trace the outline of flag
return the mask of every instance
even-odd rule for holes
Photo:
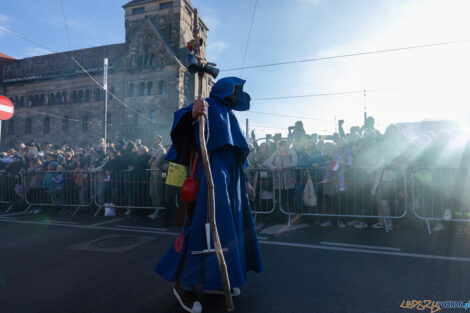
[[[334,160],[329,168],[330,171],[337,171],[339,168],[339,164],[335,159],[335,162]]]

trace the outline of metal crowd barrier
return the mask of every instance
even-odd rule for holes
[[[27,172],[23,174],[24,198],[27,205],[26,211],[35,206],[70,207],[75,208],[73,215],[76,215],[80,208],[84,207],[88,207],[92,204],[91,189],[91,174],[86,170],[58,170],[56,171],[41,171]]]
[[[104,209],[107,204],[114,208],[139,209],[149,209],[158,210],[165,209],[164,202],[165,198],[164,196],[165,188],[161,169],[147,169],[145,173],[137,174],[133,171],[126,170],[107,174],[100,172],[94,174],[95,194],[95,204],[98,208],[95,214],[96,217],[102,209]]]
[[[288,225],[291,224],[291,215],[351,218],[370,218],[383,219],[385,228],[388,233],[388,226],[387,219],[397,219],[402,218],[406,215],[407,207],[406,175],[399,175],[385,182],[380,174],[380,180],[376,181],[377,169],[365,168],[347,168],[344,173],[330,171],[328,182],[324,182],[326,168],[293,168],[285,169],[279,173],[279,180],[275,183],[274,187],[279,195],[279,207],[282,213],[288,215]],[[309,178],[311,179],[315,193],[316,205],[310,206],[305,205],[303,198],[304,192]],[[377,205],[380,200],[387,200],[390,207],[390,214],[384,216],[378,213]],[[344,185],[340,184],[343,178]],[[372,189],[376,190],[372,195]]]
[[[13,207],[15,202],[22,194],[22,187],[21,190],[17,187],[22,186],[21,181],[21,177],[15,173],[15,175],[8,173],[4,172],[0,172],[0,203],[8,205],[6,212],[7,214]]]
[[[470,222],[470,194],[469,190],[470,184],[470,167],[424,167],[414,169],[411,174],[412,205],[413,211],[416,217],[426,222],[428,233],[431,234],[430,221]]]
[[[245,172],[249,181],[255,191],[255,197],[254,201],[250,203],[251,205],[252,214],[254,214],[254,220],[256,223],[256,217],[260,214],[270,214],[275,211],[277,201],[275,196],[276,194],[274,187],[274,180],[275,172],[271,170],[263,168],[249,168],[245,170]]]

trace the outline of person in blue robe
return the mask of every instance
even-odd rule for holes
[[[247,188],[252,191],[246,179],[243,169],[248,166],[249,146],[242,132],[233,110],[246,111],[250,106],[250,97],[243,89],[245,81],[235,77],[227,77],[217,81],[212,88],[209,97],[204,100],[198,99],[192,104],[175,112],[171,134],[172,144],[166,159],[172,162],[189,166],[192,160],[192,147],[199,149],[199,141],[197,116],[207,113],[208,123],[206,130],[207,147],[213,176],[215,197],[216,221],[222,248],[227,249],[224,253],[233,297],[240,294],[239,287],[247,284],[247,271],[260,272],[264,270],[256,232],[249,203]],[[190,225],[184,228],[183,243],[173,245],[154,268],[156,272],[167,280],[176,282],[173,292],[184,309],[189,312],[201,312],[202,308],[194,292],[194,286],[201,285],[207,293],[223,294],[223,287],[216,254],[192,254],[191,252],[207,249],[205,225],[208,221],[207,204],[207,184],[201,157],[195,172],[195,177],[200,183],[197,200]],[[213,244],[211,238],[211,249]]]

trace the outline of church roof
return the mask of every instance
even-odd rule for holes
[[[0,58],[7,59],[9,59],[16,60],[16,59],[12,57],[2,53],[0,53]]]
[[[81,73],[82,71],[72,59],[74,58],[86,69],[91,72],[101,71],[103,67],[103,58],[108,57],[109,67],[112,68],[118,65],[126,48],[124,43],[119,44],[107,45],[83,49],[25,58],[4,66],[3,71],[3,82],[11,82],[60,76]]]

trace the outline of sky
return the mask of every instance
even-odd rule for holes
[[[353,0],[192,0],[209,29],[207,59],[216,63],[221,70],[219,77],[238,76],[246,80],[245,90],[250,93],[252,100],[251,111],[237,113],[241,125],[245,128],[245,119],[249,119],[250,130],[254,128],[259,137],[269,133],[287,133],[287,127],[299,120],[303,121],[307,133],[327,134],[335,130],[335,120],[344,119],[346,129],[363,123],[364,109],[375,118],[377,128],[383,131],[390,123],[417,121],[427,119],[456,119],[467,125],[470,118],[469,100],[470,42],[399,51],[242,70],[226,71],[242,66],[245,54],[245,66],[315,58],[451,41],[470,40],[470,0]],[[124,11],[121,6],[127,1],[115,0],[63,0],[63,6],[70,34],[70,43],[66,34],[60,0],[16,0],[3,3],[0,8],[0,29],[6,29],[41,44],[41,46],[13,37],[0,31],[0,52],[19,58],[49,53],[52,50],[61,51],[124,42]],[[364,91],[339,95],[263,100],[258,99],[356,91]],[[254,17],[250,36],[250,28],[253,12]],[[279,114],[274,116],[259,113]]]

